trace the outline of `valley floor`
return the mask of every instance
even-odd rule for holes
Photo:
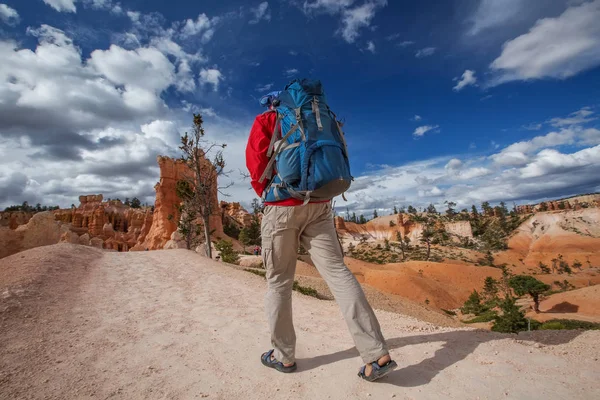
[[[265,284],[262,278],[229,267],[184,250],[125,253],[108,253],[86,247],[61,244],[37,248],[0,260],[0,399],[189,399],[198,398],[221,399],[345,399],[368,398],[427,399],[595,399],[600,398],[600,332],[548,331],[514,335],[439,327],[402,315],[381,311],[377,313],[399,369],[378,383],[366,383],[355,376],[361,362],[335,303],[294,294],[294,316],[298,339],[298,373],[285,375],[260,365],[259,355],[270,347],[263,305]]]

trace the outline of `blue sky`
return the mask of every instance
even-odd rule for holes
[[[453,200],[464,206],[485,201],[527,203],[547,198],[600,190],[600,126],[598,122],[600,81],[600,0],[467,0],[407,2],[379,0],[184,1],[44,0],[0,0],[0,87],[0,207],[19,202],[71,205],[79,194],[104,193],[105,197],[140,197],[152,203],[157,175],[156,154],[177,154],[178,135],[189,127],[193,110],[203,112],[210,139],[228,142],[226,157],[232,171],[229,201],[249,202],[255,196],[238,172],[243,169],[245,140],[255,115],[261,112],[256,99],[267,90],[281,89],[292,77],[312,77],[322,79],[332,108],[344,119],[355,181],[345,204],[339,199],[336,204],[359,212],[411,204],[417,206]]]

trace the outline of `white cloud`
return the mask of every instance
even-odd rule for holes
[[[440,127],[437,125],[427,125],[423,126],[417,127],[413,133],[413,136],[416,137],[421,137],[426,133],[433,130],[437,129]]]
[[[173,147],[177,147],[179,145],[180,135],[177,124],[173,121],[169,120],[155,120],[147,124],[143,124],[140,129],[144,133],[145,137],[150,138],[156,138],[161,140],[167,144]]]
[[[368,41],[366,50],[372,52],[370,53],[374,53],[376,52],[376,48],[374,42],[372,41]]]
[[[378,8],[387,5],[387,0],[375,0],[377,1],[367,2],[360,6],[352,8],[347,8],[342,11],[342,26],[340,30],[342,37],[349,43],[354,43],[356,39],[360,36],[360,30],[370,26],[373,19]]]
[[[76,12],[76,8],[75,4],[76,0],[43,0],[44,2],[45,3],[54,9],[59,12],[71,12],[75,13]]]
[[[18,12],[14,9],[5,4],[0,4],[0,21],[10,26],[16,25],[20,22],[20,18]]]
[[[449,160],[445,167],[446,170],[449,171],[455,171],[460,170],[463,166],[463,164],[461,160],[456,158],[452,158],[454,159]]]
[[[548,149],[566,145],[574,145],[578,146],[595,145],[600,144],[600,130],[593,128],[583,128],[581,125],[592,120],[592,118],[586,118],[594,114],[588,108],[584,108],[572,114],[567,118],[554,118],[550,120],[553,125],[561,128],[560,130],[551,132],[544,135],[537,136],[529,140],[517,142],[510,145],[490,157],[496,164],[506,166],[520,166],[525,165],[531,161],[534,152],[544,149]]]
[[[470,35],[476,35],[486,30],[495,28],[503,25],[515,18],[527,3],[525,0],[481,0],[477,9],[471,20],[472,26],[468,33]]]
[[[416,52],[415,55],[416,58],[422,58],[430,56],[434,54],[436,50],[436,48],[434,47],[427,47],[422,49],[421,49]]]
[[[414,41],[410,41],[407,40],[403,41],[396,43],[396,46],[404,48],[405,47],[407,47],[415,43]],[[398,40],[401,36],[401,34],[400,33],[396,33],[394,34],[388,35],[385,39],[388,41],[394,41]]]
[[[500,75],[490,84],[498,84],[509,81],[548,78],[557,78],[562,79],[570,77],[600,64],[600,7],[600,0],[596,0],[570,7],[558,17],[539,19],[529,32],[505,43],[501,55],[489,66],[495,71]]]
[[[315,0],[311,2],[305,1],[302,8],[305,14],[324,13],[341,16],[341,26],[337,31],[347,43],[354,43],[360,35],[360,31],[365,28],[369,28],[374,17],[378,9],[387,6],[387,0],[368,0],[360,5],[355,5],[355,0]]]
[[[553,149],[546,149],[538,153],[534,160],[520,171],[523,178],[531,178],[544,176],[572,170],[591,166],[600,167],[600,145],[590,148],[584,149],[572,154],[565,154]]]
[[[250,11],[253,15],[253,19],[249,21],[249,24],[258,24],[261,20],[270,21],[271,19],[271,12],[269,8],[269,3],[266,1],[261,3],[255,8],[251,8]]]
[[[585,107],[572,113],[566,118],[552,118],[549,122],[552,126],[561,127],[584,124],[596,120],[598,117],[591,117],[594,113],[589,107]]]
[[[299,72],[299,70],[294,68],[292,69],[288,69],[284,71],[284,75],[289,78],[294,76],[298,74]]]
[[[187,19],[184,23],[180,33],[183,38],[189,38],[195,36],[201,35],[201,41],[205,43],[209,42],[212,38],[215,31],[215,27],[219,20],[218,16],[211,19],[210,20],[206,14],[202,13],[198,17],[195,21],[191,19]]]
[[[127,11],[127,16],[129,17],[133,24],[135,24],[139,23],[141,13],[136,11]]]
[[[106,76],[114,85],[127,85],[158,93],[163,91],[175,82],[175,69],[173,65],[163,53],[154,48],[140,48],[136,50],[127,50],[112,44],[108,51],[96,50],[91,53],[89,65],[97,70],[100,74]]]
[[[209,84],[213,85],[213,90],[216,91],[218,90],[219,83],[224,79],[222,74],[219,70],[214,68],[208,69],[203,68],[200,72],[199,80],[201,85]]]
[[[533,123],[526,125],[522,126],[522,129],[534,131],[540,130],[542,128],[542,124],[540,123]]]
[[[258,85],[256,88],[257,91],[260,92],[265,92],[271,90],[274,85],[274,83],[267,83],[269,84],[262,85]]]
[[[304,2],[303,7],[304,12],[308,14],[312,12],[325,12],[331,14],[336,14],[349,7],[356,1],[352,0],[316,0],[312,2],[306,1]]]
[[[422,119],[422,117],[418,115],[416,115],[410,120],[415,121],[421,121]]]
[[[471,70],[465,70],[461,78],[454,78],[455,82],[457,79],[457,83],[453,88],[453,90],[457,92],[461,90],[465,87],[471,85],[476,85],[477,79],[475,76],[475,71]]]

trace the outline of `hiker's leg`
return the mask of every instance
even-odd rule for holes
[[[369,363],[377,361],[389,353],[377,319],[363,292],[359,283],[344,263],[342,250],[335,229],[331,207],[330,203],[308,204],[311,212],[311,218],[301,235],[301,243],[309,253],[317,269],[326,282],[340,307],[356,347],[365,363]]]
[[[265,306],[271,334],[271,342],[274,348],[274,358],[285,364],[291,364],[295,362],[295,351],[296,339],[292,317],[292,293],[298,245],[298,233],[290,219],[291,207],[282,207],[266,206],[261,226],[263,263],[265,268],[268,288],[265,300]]]

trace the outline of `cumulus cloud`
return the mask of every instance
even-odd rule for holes
[[[426,126],[421,126],[416,128],[412,135],[415,137],[421,137],[425,135],[428,132],[439,128],[439,126],[437,125],[424,125]]]
[[[191,19],[187,19],[183,24],[180,34],[182,38],[187,38],[199,36],[202,42],[205,43],[209,42],[212,38],[214,34],[216,25],[219,20],[218,16],[211,19],[210,20],[206,14],[201,13],[196,20]]]
[[[494,203],[499,201],[526,203],[600,190],[600,178],[597,172],[600,168],[600,130],[594,127],[585,127],[585,121],[595,115],[584,113],[583,123],[575,124],[571,121],[565,127],[525,140],[513,143],[500,150],[494,142],[494,153],[486,157],[465,157],[450,156],[418,161],[395,166],[374,166],[363,175],[358,177],[348,192],[348,207],[356,214],[370,212],[373,204],[379,204],[385,211],[396,205],[425,206],[431,202],[439,208],[444,206],[444,200],[456,201],[461,208],[487,201]]]
[[[415,55],[416,58],[422,58],[426,57],[431,56],[435,53],[436,49],[435,47],[427,47],[422,49],[421,49],[416,52]]]
[[[54,9],[59,12],[70,12],[74,13],[76,12],[76,8],[75,4],[76,0],[43,0],[44,2],[45,3]]]
[[[222,73],[218,69],[214,68],[207,69],[203,68],[200,72],[199,80],[201,85],[209,84],[213,86],[213,91],[218,91],[218,87],[220,82],[224,79]]]
[[[376,48],[374,42],[372,41],[368,41],[367,44],[366,50],[372,52],[370,53],[374,53],[376,52]]]
[[[490,68],[499,75],[491,84],[497,84],[509,81],[548,78],[555,78],[562,79],[570,77],[600,64],[600,0],[596,0],[572,6],[557,17],[541,19],[526,33],[504,44],[501,55],[492,62]]]
[[[252,14],[254,18],[249,21],[249,24],[258,24],[261,20],[270,21],[271,19],[271,12],[269,8],[269,3],[265,1],[265,2],[260,3],[257,7],[249,9]]]
[[[18,12],[14,9],[5,4],[0,4],[0,21],[10,26],[15,26],[20,22],[20,18]]]
[[[327,13],[333,15],[339,15],[341,18],[341,26],[337,31],[347,43],[354,43],[359,36],[362,29],[370,27],[377,11],[381,8],[387,6],[387,0],[367,0],[364,4],[356,5],[354,0],[314,0],[313,2],[305,1],[302,8],[305,13],[309,15],[315,13]]]
[[[462,90],[465,87],[471,85],[476,85],[477,79],[475,76],[475,71],[471,70],[465,70],[461,77],[459,78],[454,78],[455,81],[458,81],[456,85],[452,89],[457,92]]]

